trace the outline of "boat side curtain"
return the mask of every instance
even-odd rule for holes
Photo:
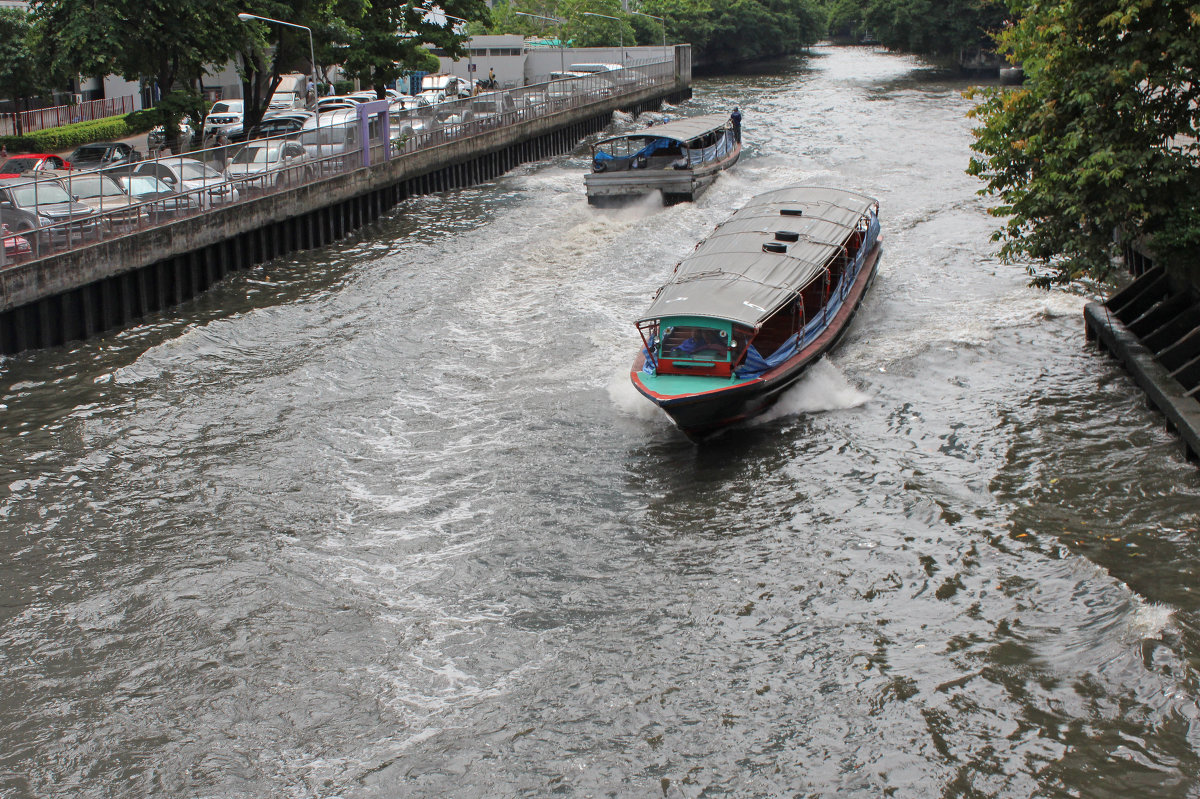
[[[677,144],[674,140],[665,138],[656,138],[649,141],[649,143],[635,153],[633,157],[642,156],[649,157],[658,151],[667,149]]]
[[[748,346],[746,356],[734,373],[738,379],[754,378],[783,363],[817,338],[840,309],[848,292],[879,236],[880,226],[877,215],[872,214],[863,243],[859,248],[853,262],[843,273],[837,285],[832,287],[829,300],[820,313],[813,316],[799,333],[794,333],[769,357],[764,358],[752,344]]]
[[[728,155],[734,148],[735,140],[730,130],[724,130],[715,144],[705,148],[688,150],[688,162],[691,167],[703,163],[721,159]]]
[[[799,333],[794,333],[769,357],[764,358],[752,344],[747,347],[746,355],[742,363],[735,371],[735,376],[739,379],[746,379],[756,377],[767,371],[780,365],[793,355],[800,348],[801,337]]]

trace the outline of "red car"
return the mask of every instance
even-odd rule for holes
[[[0,238],[3,244],[4,265],[20,262],[28,259],[32,253],[31,245],[27,239],[22,236],[12,234],[7,224],[0,224]]]
[[[47,169],[71,169],[70,162],[57,155],[41,153],[43,154],[19,154],[10,156],[0,164],[0,178],[19,177],[23,174],[34,170]]]

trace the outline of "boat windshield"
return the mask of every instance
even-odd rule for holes
[[[77,197],[90,199],[102,196],[113,196],[124,197],[125,193],[121,188],[112,178],[98,174],[86,174],[67,179],[67,184],[71,193]]]
[[[729,336],[727,330],[704,326],[679,325],[663,327],[660,348],[660,357],[710,360],[715,361],[728,361],[730,356]]]

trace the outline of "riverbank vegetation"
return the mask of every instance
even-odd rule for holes
[[[524,0],[511,3],[497,0],[487,23],[478,27],[479,33],[503,33],[559,38],[573,46],[614,46],[620,43],[644,45],[685,42],[692,45],[694,64],[718,67],[798,52],[822,38],[826,31],[826,14],[819,0],[643,0],[632,14],[622,11],[620,0]],[[555,20],[524,16],[515,11]]]
[[[1157,259],[1168,265],[1187,267],[1200,246],[1200,152],[1196,140],[1200,118],[1200,13],[1182,3],[1129,3],[1122,0],[1061,0],[1055,3],[1012,0],[1016,23],[999,37],[1000,46],[1024,67],[1025,85],[1015,89],[994,88],[979,92],[982,101],[972,114],[979,121],[969,171],[985,182],[983,192],[1001,201],[992,213],[1006,221],[996,234],[1006,260],[1034,262],[1035,284],[1059,284],[1086,277],[1103,279],[1111,273],[1116,253],[1115,230],[1128,239],[1147,238]]]
[[[876,42],[888,48],[928,56],[956,56],[960,53],[992,48],[992,34],[1002,29],[1009,18],[1009,11],[1003,0],[825,0],[824,9],[827,16],[829,35],[839,40]]]

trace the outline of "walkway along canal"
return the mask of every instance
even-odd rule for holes
[[[207,208],[185,218],[91,241],[83,239],[69,224],[62,227],[66,251],[0,269],[0,354],[52,346],[124,325],[195,296],[229,273],[295,251],[323,246],[376,219],[410,196],[455,189],[490,180],[519,164],[569,152],[583,137],[606,128],[616,109],[634,113],[688,97],[691,80],[691,47],[676,45],[674,60],[627,67],[620,82],[599,75],[569,80],[570,92],[557,90],[556,82],[493,93],[412,112],[391,122],[398,135],[385,146],[380,139],[359,150],[331,155],[291,168],[277,186],[263,190],[243,182],[241,202]],[[122,210],[102,222],[102,230],[117,230],[111,223]],[[481,104],[495,104],[486,113],[470,113]]]

